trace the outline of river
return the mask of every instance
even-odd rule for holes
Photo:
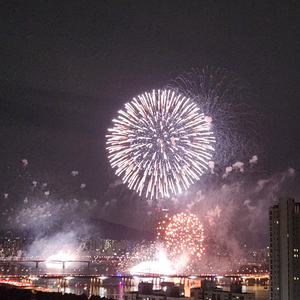
[[[183,283],[186,297],[190,297],[190,287],[201,287],[201,280],[206,277],[193,278],[181,277],[142,277],[125,278],[121,276],[96,276],[99,272],[99,265],[94,265],[88,266],[85,264],[78,264],[62,269],[61,267],[49,268],[43,263],[39,263],[38,268],[34,263],[26,264],[17,262],[10,265],[0,262],[0,275],[7,277],[10,275],[16,275],[29,276],[34,284],[35,287],[39,287],[57,292],[72,293],[79,295],[86,294],[87,296],[96,295],[103,297],[122,300],[124,292],[137,291],[138,285],[140,281],[154,282],[154,289],[159,289],[162,281],[169,281],[177,283]],[[269,285],[251,284],[253,285],[243,285],[243,292],[254,292],[257,300],[269,300]],[[222,289],[226,291],[230,290],[230,285],[236,278],[226,278],[216,280]],[[62,274],[69,274],[64,280],[60,279]],[[59,276],[56,278],[47,278],[47,276],[54,276]]]

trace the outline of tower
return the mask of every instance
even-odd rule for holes
[[[270,244],[270,300],[293,300],[300,299],[300,216],[300,203],[295,203],[293,198],[284,197],[279,199],[279,204],[274,206],[269,209]]]
[[[164,242],[165,232],[166,229],[170,222],[169,211],[169,209],[165,208],[157,208],[156,211],[156,242]]]

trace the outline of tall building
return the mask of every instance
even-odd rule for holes
[[[300,300],[300,215],[300,203],[295,203],[294,198],[284,197],[279,199],[279,204],[272,207],[269,210],[270,240],[270,300]]]
[[[169,211],[169,209],[165,208],[156,208],[156,242],[164,242],[165,236],[165,231],[170,222]]]

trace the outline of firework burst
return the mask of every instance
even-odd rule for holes
[[[257,104],[254,105],[254,97],[247,85],[236,73],[224,69],[208,67],[202,70],[194,69],[189,72],[185,72],[179,75],[175,80],[171,80],[166,87],[194,100],[199,106],[204,114],[212,119],[212,129],[215,134],[216,142],[216,154],[214,157],[215,162],[223,167],[229,165],[237,159],[243,160],[251,158],[254,154],[260,153],[260,149],[263,143],[262,139],[258,133],[258,125],[261,118],[257,108]]]
[[[207,168],[212,155],[214,138],[210,128],[210,124],[194,102],[180,94],[170,90],[154,90],[153,92],[140,95],[125,105],[125,111],[119,111],[118,119],[113,120],[114,124],[113,128],[108,129],[110,133],[107,137],[109,160],[117,175],[122,177],[123,182],[128,184],[129,188],[135,190],[141,195],[144,190],[150,198],[168,197],[172,194],[177,194],[185,190],[202,175]]]
[[[202,244],[204,237],[203,227],[196,216],[193,214],[189,214],[181,213],[174,216],[171,220],[170,224],[167,226],[165,236],[165,244],[170,256],[176,261],[180,261],[186,262],[193,259],[197,259],[199,260],[204,251]]]

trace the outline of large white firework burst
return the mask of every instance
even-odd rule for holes
[[[214,137],[210,129],[210,124],[194,102],[180,94],[170,90],[153,90],[152,93],[145,93],[134,98],[130,103],[125,104],[125,110],[119,110],[118,118],[113,120],[114,124],[113,128],[108,129],[110,133],[107,137],[110,164],[116,169],[116,174],[122,177],[123,182],[128,184],[129,188],[136,191],[141,195],[144,190],[149,198],[168,197],[172,194],[177,194],[188,188],[192,183],[198,180],[208,166],[213,150]]]

